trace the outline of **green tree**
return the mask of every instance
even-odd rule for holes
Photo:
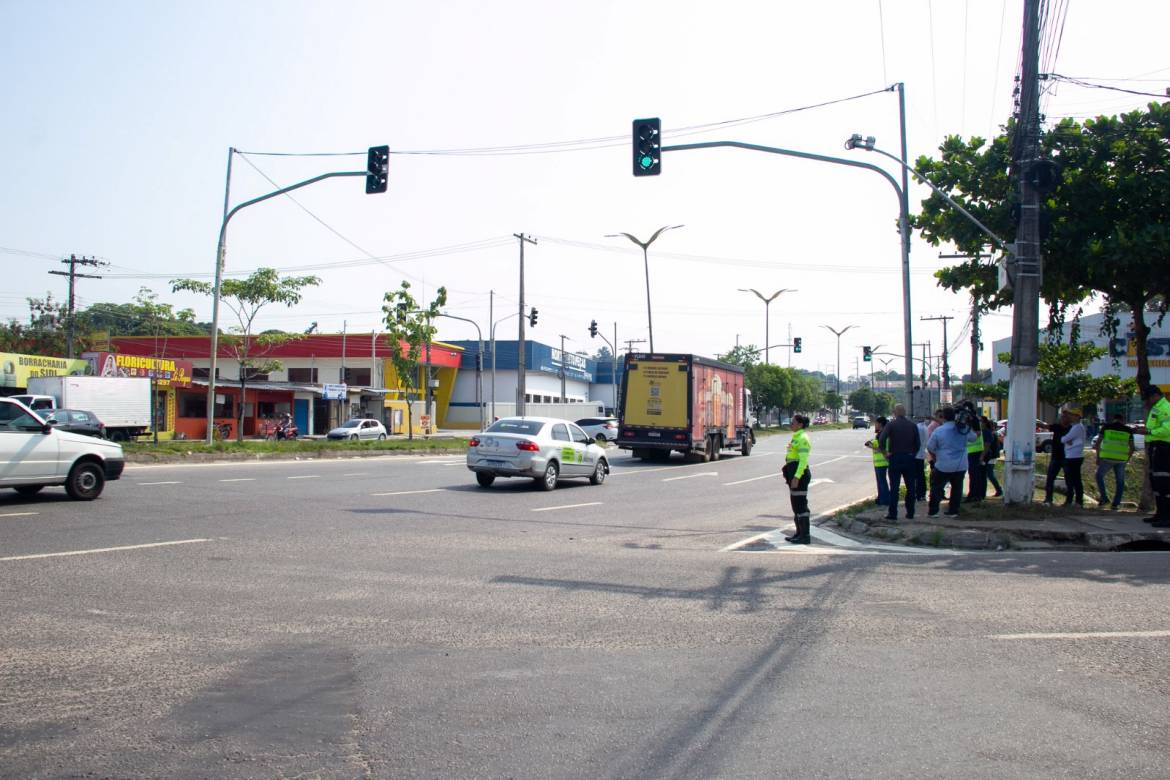
[[[756,408],[756,416],[760,418],[762,411],[770,409],[783,409],[789,406],[793,393],[792,376],[779,366],[756,363],[749,366],[745,373],[745,380],[752,393],[753,403]]]
[[[419,382],[419,366],[424,346],[432,341],[437,330],[433,322],[447,301],[446,287],[440,287],[434,300],[423,309],[410,292],[411,284],[404,280],[399,289],[385,293],[383,308],[387,342],[390,346],[389,356],[397,375],[399,383],[407,395],[407,410],[408,438],[413,439],[413,427],[411,405],[415,399]]]
[[[27,324],[12,318],[0,326],[0,351],[49,356],[63,356],[67,354],[68,328],[68,306],[54,299],[52,293],[47,293],[45,298],[28,298],[29,316]],[[88,348],[84,334],[78,333],[74,351],[79,354]]]
[[[746,370],[751,366],[759,363],[759,357],[761,350],[753,345],[737,345],[725,353],[717,355],[717,359],[723,362],[740,366]]]
[[[848,403],[850,407],[864,413],[871,414],[877,414],[877,395],[874,391],[867,387],[862,387],[850,393],[848,397]]]
[[[823,399],[825,407],[831,410],[834,416],[834,421],[836,421],[839,411],[845,400],[841,395],[833,391],[824,393]]]
[[[1107,354],[1107,350],[1090,343],[1070,343],[1057,343],[1041,344],[1040,349],[1038,396],[1044,402],[1058,406],[1065,403],[1083,406],[1096,403],[1104,398],[1121,398],[1134,395],[1138,389],[1136,380],[1124,379],[1115,374],[1095,377],[1087,372],[1088,366],[1095,360]],[[1000,362],[1010,362],[1010,353],[1004,352],[997,356]]]
[[[796,369],[786,368],[793,380],[793,394],[788,406],[790,411],[813,411],[820,408],[825,400],[822,379],[813,374],[802,373]]]
[[[894,407],[897,402],[895,398],[892,394],[885,392],[879,392],[875,394],[875,400],[874,404],[875,410],[875,414],[880,416],[885,415],[891,415]]]
[[[1170,175],[1170,102],[1151,103],[1146,110],[1077,122],[1067,118],[1041,135],[1042,156],[1059,163],[1061,174],[1043,204],[1043,299],[1049,304],[1051,324],[1061,324],[1068,310],[1098,292],[1105,300],[1106,334],[1116,335],[1118,312],[1127,311],[1133,314],[1137,361],[1137,383],[1143,391],[1151,381],[1146,345],[1150,329],[1149,314],[1161,323],[1170,297],[1170,276],[1165,270],[1170,248]],[[922,174],[957,199],[997,235],[1009,238],[1015,234],[1014,205],[1018,201],[1012,159],[1013,124],[989,144],[981,138],[948,137],[941,146],[938,160],[921,156],[915,165]],[[978,254],[986,241],[981,232],[933,193],[912,220],[925,239],[935,245],[948,240],[967,254]],[[1011,302],[1008,294],[998,292],[995,268],[976,259],[938,272],[939,284],[953,290],[968,290],[982,306],[997,308]]]
[[[220,291],[221,303],[235,315],[237,323],[221,334],[219,343],[238,361],[241,392],[236,429],[237,441],[242,441],[247,381],[256,375],[279,369],[281,362],[269,357],[271,350],[279,345],[302,338],[303,334],[269,330],[254,336],[256,318],[265,307],[274,304],[290,307],[300,302],[303,288],[320,284],[320,279],[315,276],[289,277],[281,278],[273,268],[258,268],[245,279],[226,278],[222,280]],[[213,283],[191,279],[178,279],[171,282],[172,292],[184,291],[210,295],[214,293]]]
[[[187,308],[175,311],[172,304],[158,302],[158,294],[146,287],[141,287],[131,303],[96,303],[78,313],[79,328],[88,331],[106,331],[113,335],[134,336],[148,336],[163,340],[169,336],[188,336],[205,335],[210,332],[210,323],[196,323],[194,310]]]

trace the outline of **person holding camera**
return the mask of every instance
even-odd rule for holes
[[[869,441],[865,442],[865,446],[872,450],[872,457],[878,493],[876,501],[878,506],[889,507],[890,503],[888,472],[889,462],[886,454],[883,450],[880,442],[883,431],[888,421],[886,417],[880,415],[875,421],[874,437]]]
[[[970,426],[960,427],[956,425],[956,409],[948,407],[943,410],[944,423],[935,430],[928,442],[926,449],[936,457],[932,474],[928,510],[928,516],[938,516],[944,487],[950,485],[950,497],[945,517],[958,517],[963,489],[963,481],[968,467],[967,448],[970,443],[980,438],[979,433]]]

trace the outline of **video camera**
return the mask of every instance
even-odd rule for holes
[[[968,399],[955,406],[955,425],[959,432],[964,434],[973,429],[978,430],[979,424],[979,412],[974,403]]]

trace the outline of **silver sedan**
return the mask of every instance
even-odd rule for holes
[[[588,478],[593,485],[601,485],[610,471],[604,449],[596,445],[591,437],[575,424],[563,419],[535,417],[511,417],[498,420],[485,431],[470,439],[466,463],[469,470],[474,471],[480,487],[489,487],[497,477],[526,477],[534,479],[543,490],[553,490],[560,478]]]

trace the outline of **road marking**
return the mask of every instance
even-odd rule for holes
[[[213,540],[206,538],[196,538],[192,539],[124,546],[92,549],[63,552],[4,557],[0,558],[0,562],[38,559],[92,554],[110,552],[152,548],[208,542]]]
[[[778,533],[779,529],[774,530],[757,534],[748,538],[731,544],[721,549],[720,552],[733,552],[743,547],[765,538],[773,534]],[[828,516],[831,516],[843,510],[852,505],[852,503],[833,508],[817,515],[817,519]]]
[[[356,476],[363,476],[367,474],[366,472],[359,472],[355,473],[345,473],[341,476],[349,477]]]
[[[0,518],[5,517],[11,517],[30,516],[40,514],[37,512],[16,512],[10,513],[0,514]]]
[[[549,507],[536,508],[529,510],[535,512],[540,512],[583,507],[602,505],[603,502],[588,502],[586,503]]]
[[[220,479],[219,482],[236,482],[251,481],[255,481],[255,478],[231,478],[229,479]]]
[[[418,465],[437,464],[445,465],[454,462],[458,462],[460,461],[444,460],[436,460],[432,459],[430,460],[424,460],[416,462]]]
[[[143,486],[172,485],[177,484],[184,484],[180,481],[160,481],[156,482],[141,482],[136,484]]]
[[[747,479],[725,483],[722,484],[725,486],[730,486],[737,485],[780,476],[780,473],[772,473]]]
[[[429,489],[376,493],[370,494],[373,496],[395,496],[402,495],[421,494],[439,492],[443,492],[443,487],[438,489]]]
[[[662,480],[663,482],[674,481],[698,477],[711,476],[718,476],[718,472],[697,472],[699,473],[690,474],[674,477],[667,478]]]
[[[989,636],[990,639],[1007,640],[1071,640],[1101,638],[1123,638],[1170,637],[1170,630],[1154,630],[1152,631],[1086,632],[1002,634]]]
[[[815,464],[811,464],[812,467],[818,467],[842,460],[851,456],[847,455],[843,455]]]
[[[818,484],[827,483],[834,483],[834,480],[827,478],[818,478],[810,481],[809,486],[810,488]]]
[[[300,479],[304,479],[319,478],[319,475],[299,475],[297,476],[289,476],[285,478],[291,480]]]

